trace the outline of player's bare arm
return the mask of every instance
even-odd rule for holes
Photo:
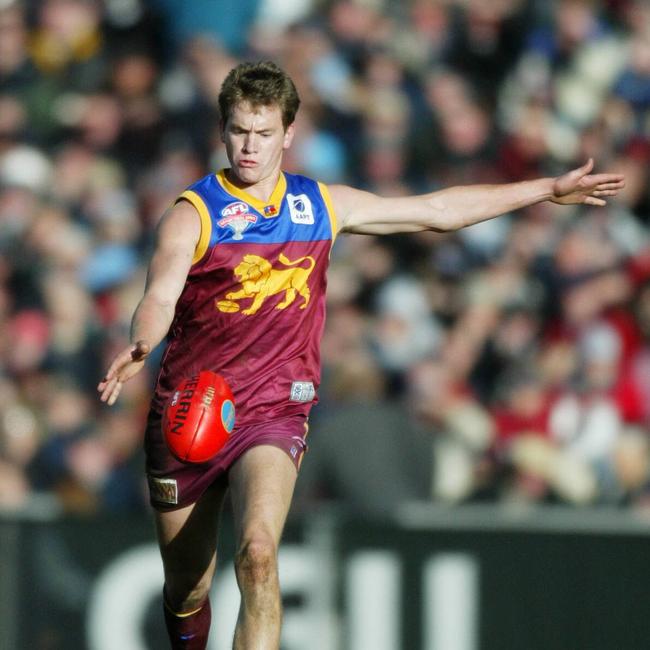
[[[591,158],[585,165],[556,178],[546,178],[506,184],[457,186],[418,196],[386,198],[345,186],[335,185],[329,188],[337,215],[340,232],[377,235],[430,230],[440,232],[454,231],[542,201],[550,201],[560,204],[582,204],[600,206],[606,205],[606,197],[615,196],[624,186],[623,175],[610,173],[592,174],[593,162]]]
[[[181,201],[168,211],[162,218],[157,229],[155,246],[151,261],[149,265],[144,295],[134,313],[131,326],[131,344],[119,353],[110,366],[104,378],[98,385],[101,401],[111,405],[117,400],[123,384],[141,370],[150,351],[158,345],[166,335],[173,320],[176,303],[183,289],[200,235],[200,218],[194,207],[186,201]]]

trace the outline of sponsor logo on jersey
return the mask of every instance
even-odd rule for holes
[[[299,309],[305,309],[309,303],[311,294],[308,284],[308,279],[315,265],[315,259],[309,255],[291,261],[281,252],[277,260],[284,266],[278,269],[268,260],[256,254],[246,254],[233,271],[242,289],[229,292],[215,300],[215,305],[218,310],[225,313],[239,312],[241,300],[250,300],[248,307],[242,310],[241,314],[246,316],[254,314],[260,309],[268,298],[280,294],[283,299],[275,305],[275,309],[285,309],[295,302],[299,295],[302,299]],[[307,261],[308,266],[302,266]]]
[[[233,240],[239,240],[243,239],[243,234],[249,225],[257,221],[257,217],[253,214],[249,212],[249,207],[245,202],[238,201],[227,205],[220,213],[222,217],[217,223],[222,228],[228,227],[233,231]]]
[[[305,194],[294,195],[289,193],[287,197],[291,220],[294,223],[301,225],[311,225],[315,223],[312,205],[309,197]]]
[[[279,212],[278,213],[278,208],[276,205],[272,204],[273,205],[268,205],[263,207],[264,216],[267,218],[278,216]]]
[[[308,402],[313,400],[315,396],[315,389],[312,381],[294,381],[291,386],[290,399],[291,401],[300,402]]]
[[[148,482],[152,501],[163,504],[174,505],[178,505],[178,488],[176,479],[152,477],[154,476],[148,476]]]

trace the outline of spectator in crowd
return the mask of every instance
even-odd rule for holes
[[[80,512],[145,508],[139,474],[142,407],[155,375],[159,351],[152,355],[148,373],[127,387],[119,413],[109,415],[91,399],[99,370],[125,344],[129,318],[138,299],[157,218],[186,185],[224,162],[215,99],[226,71],[245,58],[273,57],[291,73],[304,100],[298,136],[288,159],[289,170],[397,196],[452,184],[513,181],[548,175],[593,155],[603,167],[625,173],[628,185],[617,201],[596,214],[585,207],[558,212],[553,205],[534,206],[503,219],[452,234],[421,233],[381,240],[370,237],[338,242],[331,255],[328,329],[323,342],[322,406],[313,413],[312,453],[304,460],[308,504],[322,492],[322,477],[337,474],[326,442],[338,429],[357,442],[382,437],[377,455],[397,453],[395,504],[410,498],[451,501],[512,498],[648,506],[649,452],[650,229],[649,8],[645,1],[605,2],[509,0],[497,3],[425,0],[403,3],[347,1],[294,3],[291,10],[272,0],[233,3],[233,12],[215,12],[207,1],[197,11],[167,0],[120,2],[90,0],[0,1],[0,475],[2,508],[30,508],[46,502]],[[354,506],[378,513],[373,497],[377,482],[353,496]],[[398,445],[405,435],[421,453],[415,461]],[[347,491],[343,467],[338,482],[330,497]],[[307,481],[311,463],[320,483]]]

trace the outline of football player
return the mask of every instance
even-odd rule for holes
[[[221,132],[230,167],[212,173],[187,188],[160,221],[144,293],[132,319],[131,344],[115,358],[98,387],[103,402],[114,404],[124,383],[141,370],[150,351],[166,337],[167,345],[154,393],[145,438],[148,477],[165,577],[164,592],[165,617],[173,649],[198,649],[206,646],[210,621],[209,589],[215,571],[217,530],[221,505],[228,489],[232,500],[237,542],[235,565],[242,600],[233,645],[238,650],[270,650],[279,648],[281,607],[276,554],[305,446],[308,413],[316,401],[320,375],[319,346],[325,318],[325,275],[331,247],[338,234],[385,235],[423,231],[450,232],[542,201],[600,206],[623,187],[623,176],[609,173],[592,174],[593,160],[561,176],[509,184],[454,187],[418,196],[387,198],[342,185],[327,186],[311,179],[282,172],[283,153],[291,146],[299,98],[291,78],[272,62],[242,63],[229,72],[220,92]],[[201,464],[180,462],[166,449],[161,430],[161,414],[176,384],[204,370],[216,371],[228,381],[236,400],[236,425],[225,447],[210,460]]]

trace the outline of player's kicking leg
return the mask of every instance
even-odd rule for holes
[[[204,650],[207,643],[211,617],[209,592],[216,565],[217,526],[226,488],[221,485],[212,485],[195,504],[170,512],[156,512],[156,526],[165,575],[164,597],[165,621],[173,650]]]
[[[280,641],[281,601],[278,577],[277,559],[278,547],[292,498],[297,472],[295,466],[286,453],[276,447],[263,445],[250,449],[233,465],[229,476],[237,539],[237,552],[235,562],[236,575],[241,594],[241,604],[233,646],[234,650],[278,650]]]

